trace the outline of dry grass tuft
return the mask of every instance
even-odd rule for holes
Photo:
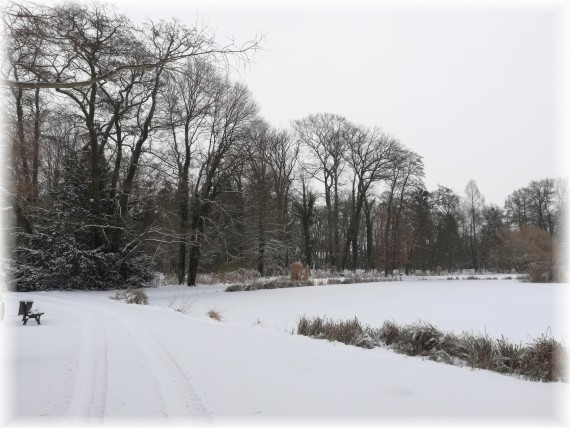
[[[208,317],[217,321],[221,321],[222,319],[222,317],[220,313],[214,309],[210,309],[207,313],[207,315]]]
[[[312,319],[308,319],[303,316],[299,321],[297,330],[297,334],[340,342],[348,345],[352,345],[367,348],[372,348],[377,345],[371,336],[371,332],[363,328],[357,318],[346,321],[335,321],[324,318],[316,317]]]
[[[393,322],[389,321],[385,321],[379,331],[378,337],[380,341],[384,342],[388,346],[396,343],[399,339],[399,327]]]
[[[439,331],[434,325],[422,322],[399,326],[395,322],[385,321],[380,329],[373,329],[367,326],[363,327],[356,318],[346,321],[335,321],[318,317],[310,319],[304,316],[298,321],[297,334],[334,341],[366,348],[385,345],[397,352],[412,356],[420,356],[449,364],[466,365],[476,368],[517,375],[530,380],[539,381],[567,381],[566,350],[564,346],[551,337],[543,336],[524,346],[510,343],[505,338],[493,339],[486,335],[475,335],[467,332],[459,336],[452,333]]]
[[[539,338],[534,339],[522,352],[520,359],[521,373],[531,379],[545,381],[567,380],[567,368],[565,363],[567,360],[567,353],[565,348],[553,338],[544,335]]]
[[[169,304],[169,308],[173,309],[178,312],[185,314],[191,313],[194,300],[188,300],[182,293],[181,295],[177,295],[173,297]]]
[[[225,290],[227,292],[244,291],[265,290],[269,289],[288,288],[314,286],[314,281],[310,280],[306,281],[297,281],[286,279],[274,279],[269,281],[263,280],[259,280],[255,281],[245,284],[236,284],[228,286]]]

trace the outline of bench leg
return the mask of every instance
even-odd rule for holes
[[[40,321],[40,317],[42,316],[37,316],[36,319],[38,325],[41,325]]]
[[[23,321],[23,325],[27,325],[27,322],[29,318],[25,318]]]

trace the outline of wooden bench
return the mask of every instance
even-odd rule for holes
[[[18,315],[22,315],[23,326],[24,324],[25,326],[30,318],[34,318],[36,320],[37,324],[41,325],[40,319],[43,314],[38,312],[32,313],[31,310],[34,301],[19,301],[19,305],[20,303]]]

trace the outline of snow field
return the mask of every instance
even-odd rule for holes
[[[484,424],[494,420],[515,424],[549,425],[562,418],[561,401],[567,398],[568,384],[531,382],[491,372],[461,368],[396,354],[383,348],[368,350],[291,334],[300,316],[327,316],[333,319],[359,318],[361,323],[379,327],[386,319],[402,324],[422,320],[443,330],[485,332],[496,338],[503,334],[512,341],[523,341],[549,331],[560,341],[569,336],[566,326],[556,321],[563,285],[527,284],[507,280],[477,281],[424,281],[341,285],[226,293],[224,285],[189,287],[172,285],[147,290],[150,306],[129,305],[108,298],[115,292],[71,292],[5,293],[7,314],[1,325],[3,370],[2,379],[6,411],[1,422],[18,424],[47,423],[162,424],[166,423],[269,424],[317,423],[366,424],[467,423]],[[21,299],[34,300],[34,306],[46,313],[38,327],[33,320],[23,327],[15,309]],[[219,311],[223,317],[221,322],[206,317],[210,308]],[[176,312],[175,307],[182,307],[187,313]]]

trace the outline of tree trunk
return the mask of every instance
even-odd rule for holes
[[[338,176],[336,176],[334,183],[334,206],[333,210],[334,214],[333,218],[334,238],[334,254],[333,256],[334,260],[334,264],[337,269],[340,267],[340,241],[339,218],[339,207],[338,184]]]
[[[198,272],[199,262],[201,254],[201,243],[203,234],[205,227],[204,217],[209,213],[209,207],[207,204],[203,204],[198,196],[193,202],[191,218],[192,235],[189,246],[189,264],[187,278],[187,286],[196,286],[196,277]]]
[[[198,235],[195,235],[192,240],[189,250],[189,262],[187,282],[187,286],[196,286],[196,279],[198,271],[199,261],[201,253],[200,240]]]
[[[335,249],[334,238],[335,234],[334,230],[335,228],[333,208],[331,202],[330,187],[325,189],[325,199],[327,211],[328,229],[328,248],[331,273],[335,267]]]
[[[180,241],[179,246],[177,269],[177,274],[178,284],[182,284],[184,280],[186,259],[188,226],[189,214],[188,210],[189,208],[188,175],[186,170],[186,174],[182,173],[181,182],[178,189],[179,205],[180,227],[179,238]]]
[[[372,206],[374,202],[370,203],[365,199],[364,206],[365,215],[366,231],[366,271],[370,271],[374,268],[373,263],[373,235],[372,210]]]
[[[262,276],[264,275],[264,265],[265,243],[265,239],[262,230],[260,230],[260,233],[258,239],[258,244],[257,265],[257,269],[261,277]]]
[[[16,218],[16,223],[17,227],[21,228],[23,232],[30,234],[32,233],[32,228],[20,205],[19,204],[14,198],[13,202],[13,206]]]
[[[177,265],[177,269],[176,273],[178,282],[179,285],[183,284],[184,279],[185,275],[186,253],[187,248],[186,242],[180,242],[179,245],[179,251]]]
[[[385,277],[392,273],[390,260],[389,258],[390,254],[389,249],[391,226],[392,197],[392,195],[390,195],[387,207],[386,229],[385,231],[384,254],[384,271]]]
[[[32,163],[31,192],[32,200],[36,200],[38,196],[38,184],[39,162],[39,154],[40,126],[40,90],[36,88],[34,101],[35,109],[34,125],[33,140]]]

